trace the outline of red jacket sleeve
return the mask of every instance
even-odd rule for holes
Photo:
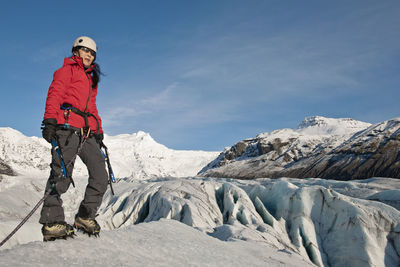
[[[66,88],[66,87],[70,81],[72,75],[71,70],[69,66],[64,66],[55,72],[53,76],[53,80],[49,88],[47,97],[45,110],[44,119],[52,118],[57,119],[57,114],[60,110],[60,106],[62,103]]]

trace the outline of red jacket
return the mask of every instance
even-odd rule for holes
[[[63,124],[67,122],[64,110],[59,107],[66,102],[81,111],[93,114],[97,119],[99,123],[99,128],[97,133],[102,133],[101,120],[98,114],[96,103],[97,89],[97,85],[94,89],[92,86],[92,78],[91,74],[95,65],[92,65],[89,69],[85,70],[83,65],[82,58],[77,56],[73,56],[70,58],[65,58],[63,66],[54,73],[53,80],[49,88],[46,104],[44,119],[52,118],[56,119],[58,124]],[[68,120],[68,124],[74,127],[79,128],[85,127],[85,123],[83,117],[71,111]],[[98,127],[96,120],[90,116],[88,118],[89,126],[92,131],[96,131]]]

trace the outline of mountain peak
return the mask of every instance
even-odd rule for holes
[[[311,116],[313,117],[308,117],[303,120],[299,125],[295,131],[307,134],[326,135],[345,135],[349,133],[354,133],[363,130],[372,124],[355,120],[351,118],[328,118],[320,116]]]

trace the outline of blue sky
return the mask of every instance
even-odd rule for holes
[[[45,100],[54,71],[62,65],[64,57],[70,56],[72,43],[78,36],[87,35],[95,39],[99,48],[97,60],[105,74],[99,86],[98,105],[105,132],[110,135],[148,131],[156,141],[174,149],[220,150],[245,138],[253,137],[260,133],[282,128],[295,128],[305,117],[317,115],[336,118],[347,117],[373,123],[400,116],[400,75],[400,2],[359,0],[345,1],[271,1],[267,0],[227,1],[57,1],[15,1],[2,3],[0,18],[2,62],[1,67],[0,127],[12,127],[29,136],[41,136],[40,125],[43,117]]]

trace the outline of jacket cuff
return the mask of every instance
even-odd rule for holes
[[[45,125],[52,125],[56,126],[57,124],[57,120],[53,118],[48,118],[46,119],[45,119],[41,122]]]

